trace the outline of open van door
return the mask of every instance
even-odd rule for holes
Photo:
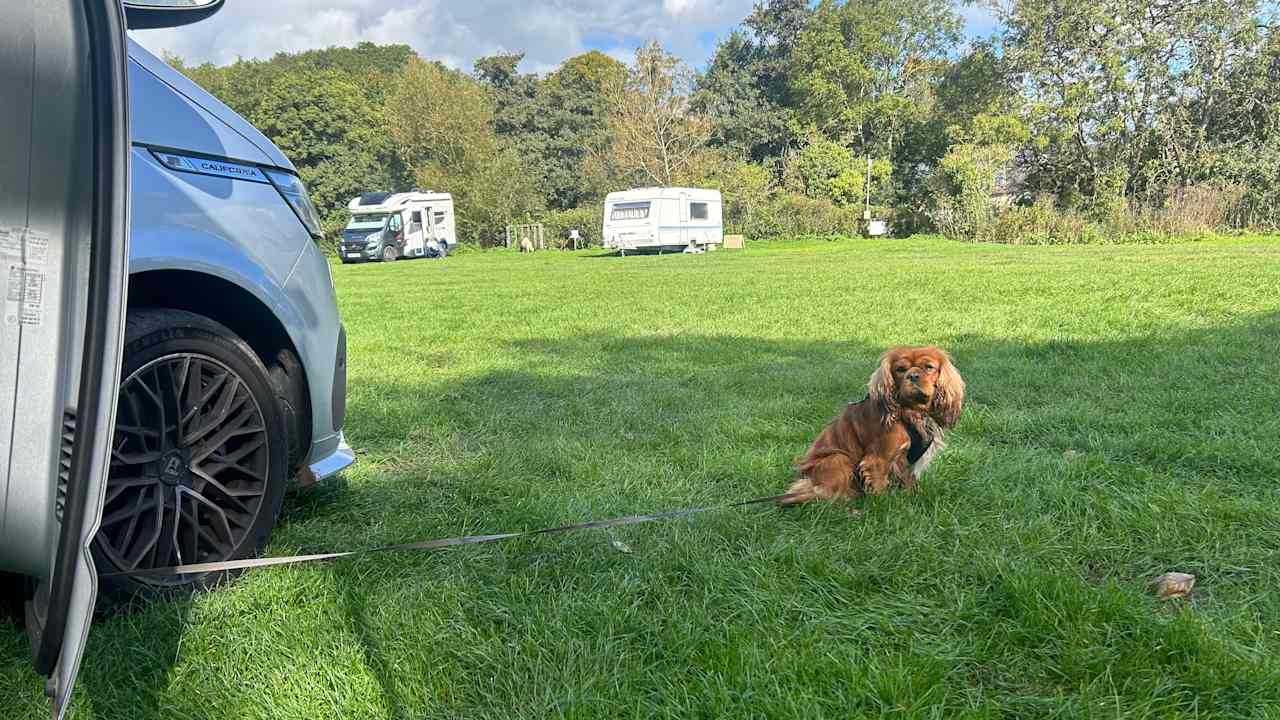
[[[0,29],[0,67],[5,67],[0,93],[6,112],[0,115],[0,294],[0,457],[0,567],[29,577],[26,618],[36,671],[48,677],[45,686],[56,719],[65,711],[92,618],[97,582],[88,548],[101,513],[120,364],[127,269],[128,137],[124,21],[120,0],[24,0],[6,4]]]
[[[5,110],[0,116],[0,353],[0,568],[29,577],[26,618],[35,669],[44,676],[55,720],[66,711],[93,616],[97,583],[89,547],[100,520],[112,437],[122,349],[128,253],[129,138],[125,17],[138,28],[183,25],[215,12],[223,0],[18,0],[5,3],[0,31],[0,101]]]

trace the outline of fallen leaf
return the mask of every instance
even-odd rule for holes
[[[1157,577],[1152,581],[1155,591],[1160,598],[1166,600],[1184,597],[1190,593],[1195,583],[1195,576],[1190,574],[1175,572],[1170,572]]]

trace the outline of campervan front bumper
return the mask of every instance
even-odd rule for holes
[[[339,253],[343,261],[364,261],[378,258],[381,249],[380,245],[376,247],[372,250],[368,249],[368,244],[364,239],[356,242],[342,242],[339,246]]]

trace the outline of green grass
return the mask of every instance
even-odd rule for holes
[[[582,254],[471,254],[446,260],[334,268],[351,350],[349,432],[361,463],[344,477],[289,497],[271,554],[367,546],[463,533],[512,530],[780,492],[790,479],[789,463],[845,401],[859,399],[878,353],[889,344],[937,342],[951,349],[971,389],[966,414],[918,491],[842,505],[729,512],[614,531],[634,552],[617,552],[605,531],[249,573],[223,590],[183,602],[165,602],[101,621],[92,636],[73,713],[76,718],[505,718],[919,717],[923,718],[1280,717],[1280,242],[1256,238],[1169,246],[1042,248],[956,244],[937,240],[784,244],[697,256],[603,258]],[[45,713],[18,625],[0,631],[0,706],[6,719]],[[1170,569],[1194,573],[1199,581],[1191,602],[1159,602],[1144,585]]]

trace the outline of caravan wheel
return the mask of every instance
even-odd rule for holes
[[[398,257],[398,253],[395,247],[390,245],[384,246],[382,254],[382,258],[384,262],[390,262],[395,261]]]

